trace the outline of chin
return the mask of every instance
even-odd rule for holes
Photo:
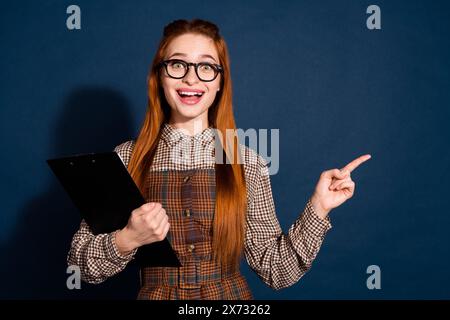
[[[182,105],[178,105],[177,108],[177,112],[181,117],[191,119],[195,118],[199,116],[209,109],[202,106],[196,106]]]

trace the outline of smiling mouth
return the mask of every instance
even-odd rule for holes
[[[198,103],[201,99],[205,92],[200,90],[194,90],[196,91],[189,90],[185,90],[181,89],[176,91],[180,100],[183,104],[192,105],[194,105]]]
[[[190,97],[202,97],[204,93],[203,91],[191,91],[177,90],[178,95],[183,98]]]

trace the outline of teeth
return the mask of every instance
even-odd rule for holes
[[[196,95],[200,96],[204,93],[197,92],[199,93],[195,92],[189,92],[179,91],[180,94],[185,95],[192,96]]]

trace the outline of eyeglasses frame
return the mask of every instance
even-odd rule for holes
[[[163,61],[159,63],[159,67],[160,67],[164,66],[167,74],[170,78],[177,79],[181,79],[185,77],[189,72],[189,70],[190,66],[194,66],[194,69],[198,79],[203,82],[210,82],[215,80],[219,74],[219,73],[223,74],[223,68],[221,65],[213,63],[205,62],[194,63],[185,61],[180,59],[169,59]],[[176,61],[181,63],[187,65],[186,71],[184,75],[180,77],[174,77],[169,74],[168,67],[168,63],[175,61]],[[198,73],[198,67],[201,65],[205,65],[205,64],[213,66],[215,69],[216,73],[213,79],[209,80],[205,80],[201,79]]]

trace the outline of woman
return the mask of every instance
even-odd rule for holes
[[[371,156],[365,155],[355,160],[342,169],[329,170],[322,173],[313,194],[306,204],[303,214],[294,222],[287,234],[283,234],[275,214],[267,163],[252,150],[238,143],[236,138],[227,138],[226,129],[236,129],[232,108],[232,91],[229,61],[226,44],[215,24],[198,19],[193,21],[177,20],[166,26],[148,78],[148,108],[142,128],[136,141],[128,141],[115,148],[148,202],[132,212],[126,227],[109,234],[93,235],[84,220],[74,236],[67,263],[79,266],[84,280],[91,283],[99,283],[123,270],[132,259],[139,247],[168,237],[182,264],[181,268],[163,267],[142,268],[139,299],[251,299],[252,295],[245,280],[239,272],[239,260],[243,252],[251,267],[265,283],[276,290],[294,284],[310,267],[318,252],[326,233],[331,227],[328,216],[329,211],[353,196],[355,185],[350,176],[351,171]],[[223,157],[226,161],[218,161],[217,149]]]

